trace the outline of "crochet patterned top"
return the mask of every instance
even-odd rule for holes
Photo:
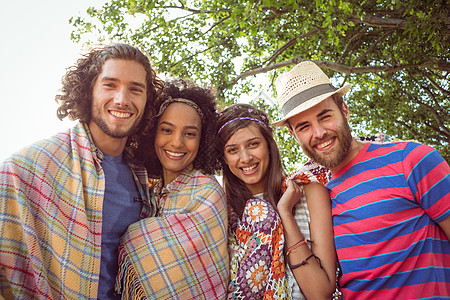
[[[272,204],[264,199],[255,198],[247,200],[242,217],[240,219],[235,212],[231,212],[228,242],[230,257],[230,282],[228,288],[228,299],[290,299],[285,272],[285,267],[283,250],[284,246],[284,235],[281,220]]]

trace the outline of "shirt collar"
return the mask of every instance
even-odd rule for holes
[[[98,148],[94,142],[92,135],[92,134],[87,123],[83,122],[81,123],[85,130],[91,145],[91,152],[96,154],[95,155],[98,162],[98,163],[102,164],[104,157],[104,153]],[[126,146],[122,154],[125,160],[129,166],[134,165],[131,158],[130,149]]]

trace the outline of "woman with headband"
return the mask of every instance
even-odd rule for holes
[[[336,259],[333,238],[330,201],[327,191],[312,174],[301,182],[306,183],[303,187],[289,180],[285,183],[285,190],[283,194],[283,182],[284,174],[278,149],[267,116],[261,111],[247,104],[232,105],[219,114],[217,149],[223,169],[223,181],[227,200],[231,210],[229,224],[230,280],[227,296],[232,299],[331,299],[336,283]],[[306,198],[302,196],[304,187]]]
[[[156,216],[144,219],[131,225],[123,237],[119,249],[120,270],[115,289],[122,294],[122,299],[225,299],[228,279],[227,222],[227,213],[223,189],[212,175],[220,166],[214,155],[213,142],[215,134],[215,122],[217,118],[213,93],[209,90],[190,85],[184,81],[167,83],[155,105],[156,111],[155,123],[146,135],[139,138],[135,156],[143,162],[150,174],[156,175],[158,179],[151,189],[151,200],[157,207]]]

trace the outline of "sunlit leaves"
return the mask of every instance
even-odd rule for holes
[[[347,67],[348,73],[337,72],[332,68],[323,70],[337,82],[353,82],[353,89],[346,98],[352,111],[352,122],[356,129],[368,133],[383,132],[403,138],[420,140],[448,152],[450,139],[448,111],[449,93],[448,80],[450,68],[450,30],[448,24],[449,9],[442,0],[315,0],[311,1],[283,0],[112,0],[100,8],[88,8],[88,19],[73,17],[70,22],[74,27],[72,39],[79,42],[109,40],[128,42],[145,50],[151,57],[158,70],[166,76],[188,77],[202,84],[218,87],[219,103],[229,103],[238,101],[260,90],[274,96],[273,79],[288,68],[273,68],[262,80],[254,75],[235,80],[245,72],[260,70],[291,60],[295,57],[333,63]],[[279,138],[284,152],[290,150],[292,145],[282,144],[285,139]],[[361,68],[380,67],[377,71],[360,72]],[[296,154],[283,152],[293,160]]]

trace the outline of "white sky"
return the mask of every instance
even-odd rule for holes
[[[56,116],[57,105],[54,99],[57,91],[61,86],[61,80],[66,68],[72,66],[82,53],[82,45],[73,43],[70,39],[72,27],[67,21],[73,16],[85,15],[86,10],[90,5],[100,9],[105,0],[26,0],[22,1],[3,1],[0,10],[0,37],[1,41],[0,50],[0,162],[12,153],[37,140],[48,137],[61,130],[72,126],[73,122],[68,120],[60,121]]]
[[[54,100],[57,92],[61,85],[61,79],[67,68],[73,65],[83,52],[83,45],[73,43],[70,39],[70,34],[73,28],[69,23],[70,17],[85,16],[88,7],[100,8],[108,0],[24,0],[22,1],[3,1],[0,9],[0,162],[7,158],[12,153],[38,140],[48,137],[75,124],[67,118],[63,121],[59,120],[56,115],[57,104]]]

